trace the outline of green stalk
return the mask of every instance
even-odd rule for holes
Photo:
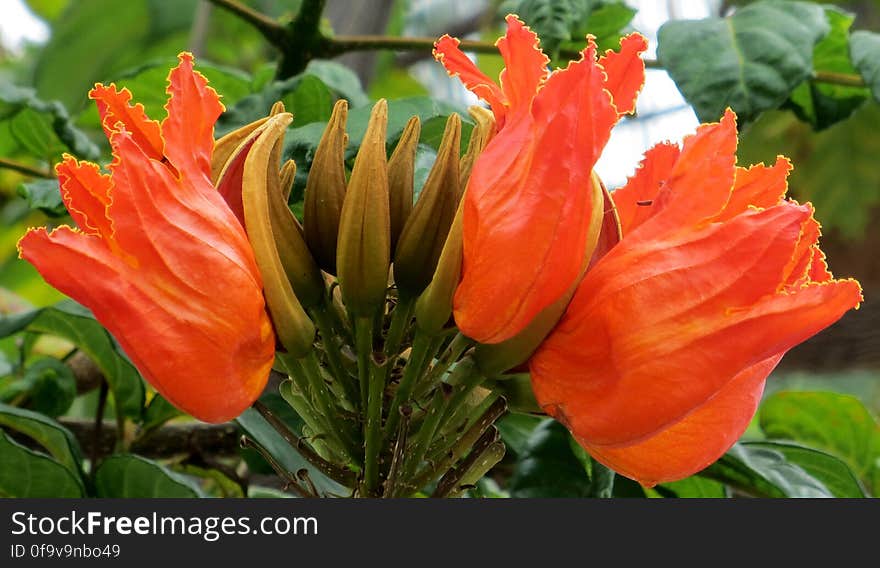
[[[438,361],[420,384],[416,393],[416,398],[423,396],[439,383],[443,375],[461,356],[474,342],[462,334],[458,333],[439,357]]]
[[[355,348],[357,356],[357,360],[360,400],[361,409],[365,409],[368,400],[370,361],[373,349],[373,320],[369,317],[359,317],[354,320],[355,344]]]
[[[492,406],[461,435],[457,439],[441,460],[429,464],[414,477],[412,487],[422,487],[449,469],[471,449],[480,438],[507,409],[506,402],[502,397],[494,402]]]
[[[322,376],[320,365],[314,350],[303,359],[303,368],[309,381],[316,409],[328,426],[327,435],[340,443],[344,456],[353,462],[358,463],[356,458],[358,454],[355,450],[359,445],[355,434],[340,408],[336,406],[331,394]]]
[[[340,356],[341,347],[338,342],[333,323],[326,306],[322,305],[308,310],[315,322],[322,339],[330,370],[336,383],[341,386],[345,394],[346,399],[354,405],[358,405],[359,395],[356,385],[347,371]]]
[[[441,498],[449,496],[454,493],[460,493],[462,487],[472,485],[490,469],[502,459],[505,452],[504,444],[498,441],[499,435],[497,428],[490,427],[478,440],[474,445],[472,450],[460,465],[449,470],[440,480],[431,496],[433,498]]]
[[[399,353],[402,340],[411,320],[415,304],[415,299],[401,299],[393,310],[391,322],[385,344],[384,350],[385,354],[391,361],[392,366],[394,361]]]
[[[385,358],[380,362],[376,362],[375,357],[370,357],[370,365],[367,413],[365,425],[364,478],[364,495],[376,495],[379,481],[379,458],[382,441],[382,405],[385,386],[385,370],[389,361]]]
[[[442,388],[438,388],[433,396],[426,415],[413,439],[413,443],[407,454],[405,462],[402,468],[403,476],[402,490],[408,489],[414,491],[420,486],[409,483],[424,457],[432,440],[449,400]]]
[[[434,351],[433,347],[434,341],[431,336],[416,332],[409,358],[405,367],[403,376],[392,400],[389,407],[386,434],[389,438],[397,434],[397,429],[400,419],[400,409],[402,405],[410,402],[414,391],[427,366],[430,362]]]

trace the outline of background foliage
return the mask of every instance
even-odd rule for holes
[[[163,117],[165,79],[178,51],[195,51],[198,68],[221,94],[227,109],[217,125],[218,135],[263,115],[279,99],[296,115],[284,152],[298,163],[298,178],[289,205],[298,213],[311,158],[336,98],[350,100],[348,158],[355,156],[373,99],[389,98],[389,151],[412,114],[422,119],[416,188],[424,182],[449,113],[461,113],[467,139],[471,125],[462,102],[428,94],[441,91],[439,83],[420,83],[408,70],[430,53],[430,38],[402,40],[398,37],[422,6],[399,0],[368,0],[362,12],[346,15],[337,2],[289,1],[252,0],[243,4],[264,15],[262,21],[248,11],[236,14],[217,3],[197,0],[27,0],[27,6],[50,27],[49,41],[14,52],[0,51],[0,465],[0,496],[131,497],[286,496],[265,458],[237,442],[242,433],[270,452],[291,472],[309,467],[256,411],[249,410],[233,424],[208,427],[183,416],[147,386],[111,336],[85,310],[48,287],[29,265],[17,259],[15,244],[28,225],[67,223],[51,166],[65,153],[106,163],[109,157],[96,112],[85,95],[96,80],[128,87],[154,118]],[[856,276],[866,285],[865,307],[785,359],[749,432],[720,460],[693,478],[648,489],[617,475],[586,455],[559,424],[539,416],[511,413],[499,425],[509,456],[470,492],[474,497],[865,497],[880,493],[880,449],[877,314],[871,293],[878,287],[877,204],[880,199],[880,137],[880,2],[832,3],[761,1],[712,3],[716,16],[700,20],[670,20],[659,29],[653,69],[665,69],[700,121],[715,121],[728,105],[736,111],[743,127],[739,153],[742,163],[771,162],[777,153],[790,156],[796,165],[790,188],[797,199],[814,201],[825,228],[825,245],[837,274]],[[602,48],[614,48],[639,13],[639,3],[614,0],[511,0],[487,3],[477,16],[451,22],[443,30],[494,41],[505,13],[516,12],[538,32],[557,66],[574,57],[590,32]],[[300,424],[271,384],[261,400],[294,429]],[[493,76],[502,66],[490,43],[473,44],[479,66]],[[335,483],[312,469],[311,479],[323,492],[342,492]]]

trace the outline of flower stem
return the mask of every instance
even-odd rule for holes
[[[433,353],[431,348],[434,342],[431,336],[417,332],[412,347],[409,358],[405,367],[403,376],[389,406],[386,434],[389,438],[397,433],[397,429],[400,419],[400,406],[407,403],[412,399],[412,395],[430,360]]]
[[[308,310],[320,333],[328,363],[331,373],[337,384],[341,385],[347,400],[356,407],[359,403],[359,393],[351,375],[346,369],[340,357],[340,346],[329,314],[326,307],[322,305]]]
[[[433,498],[445,498],[454,492],[458,493],[462,487],[474,483],[503,458],[505,451],[504,443],[499,443],[499,431],[493,426],[488,429],[477,441],[468,455],[460,465],[449,470],[440,480],[431,496]]]
[[[389,362],[380,353],[378,355],[382,359],[378,362],[375,355],[370,357],[369,387],[368,392],[367,412],[364,437],[365,441],[364,460],[364,493],[371,496],[377,493],[379,477],[380,453],[382,442],[382,412],[385,384],[386,368]]]
[[[373,351],[373,320],[369,317],[357,317],[354,323],[355,347],[357,355],[358,381],[359,381],[360,405],[363,410],[366,407],[368,399],[368,390],[370,366],[370,358]]]
[[[349,486],[355,482],[354,473],[350,470],[340,467],[323,459],[309,447],[302,438],[298,436],[282,421],[264,405],[257,400],[253,406],[274,429],[293,447],[317,469],[339,483]]]

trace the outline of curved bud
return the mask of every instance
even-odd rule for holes
[[[591,215],[585,256],[582,260],[581,274],[565,293],[549,306],[537,314],[521,332],[508,340],[495,344],[478,344],[474,353],[474,357],[481,372],[489,377],[497,376],[526,362],[556,325],[566,309],[596,250],[605,217],[605,197],[607,192],[598,176],[593,172],[591,176]]]
[[[387,123],[387,102],[381,98],[373,108],[365,134],[354,165],[340,216],[336,265],[341,292],[348,311],[357,316],[371,316],[384,304],[390,263],[390,222],[385,142]]]
[[[449,117],[441,144],[434,164],[411,214],[404,227],[395,251],[394,260],[394,280],[402,297],[414,297],[423,291],[431,281],[457,208],[460,189],[459,178],[459,159],[461,120],[454,112]]]
[[[227,134],[215,141],[213,153],[211,159],[211,181],[216,188],[218,181],[225,166],[240,145],[253,133],[267,122],[269,118],[265,117],[241,127]]]
[[[336,275],[337,239],[341,214],[346,192],[346,181],[344,159],[347,136],[345,132],[348,110],[347,102],[341,99],[336,103],[329,121],[315,152],[305,189],[304,204],[304,229],[306,240],[320,267],[329,273]]]
[[[496,128],[494,116],[491,111],[483,107],[477,106],[473,106],[468,109],[469,115],[474,119],[475,123],[466,152],[462,157],[460,163],[460,183],[461,189],[459,199],[466,187],[476,159],[489,142],[494,134]]]
[[[420,119],[415,115],[408,122],[388,163],[391,240],[391,249],[394,250],[404,226],[413,208],[414,194],[413,186],[416,151],[420,134]]]
[[[462,238],[463,201],[461,201],[440,256],[434,276],[426,289],[418,298],[415,308],[415,317],[419,329],[430,335],[438,335],[445,327],[452,315],[454,294],[460,280],[463,249]]]
[[[283,164],[280,173],[282,194],[285,202],[288,201],[295,181],[296,165],[293,160],[289,160]]]
[[[311,349],[315,334],[315,329],[296,296],[282,264],[273,231],[270,201],[270,179],[277,178],[277,165],[273,163],[273,148],[292,121],[292,115],[284,113],[271,117],[255,140],[247,155],[244,166],[242,193],[246,228],[264,284],[264,293],[279,341],[293,357],[302,357]],[[276,182],[274,191],[280,198],[280,190]]]

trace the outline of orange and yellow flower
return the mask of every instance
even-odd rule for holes
[[[742,435],[759,404],[765,381],[786,351],[834,322],[861,301],[861,288],[854,279],[833,280],[818,244],[820,232],[811,206],[784,199],[791,164],[781,157],[774,166],[755,165],[748,169],[736,167],[737,130],[734,114],[729,110],[719,123],[702,125],[681,147],[663,143],[648,152],[640,168],[624,187],[613,193],[624,236],[584,277],[562,320],[530,360],[532,387],[541,407],[565,425],[591,455],[618,472],[648,485],[679,479],[700,471],[721,456]]]
[[[601,189],[592,181],[592,170],[619,116],[633,111],[635,99],[644,79],[644,65],[638,55],[646,48],[646,40],[636,33],[622,39],[620,53],[609,51],[597,60],[597,47],[590,37],[580,60],[551,73],[535,34],[514,16],[507,16],[508,34],[496,44],[506,63],[497,86],[458,48],[458,41],[445,35],[436,42],[435,57],[471,90],[490,104],[499,130],[476,161],[464,196],[462,280],[455,294],[454,317],[462,333],[482,343],[501,343],[522,331],[540,312],[572,291],[583,274],[596,243],[595,219],[602,205]]]
[[[20,256],[32,263],[50,284],[89,308],[114,336],[148,382],[175,406],[206,422],[221,422],[237,416],[257,398],[266,384],[274,355],[275,338],[262,295],[262,283],[248,239],[232,208],[211,182],[211,159],[214,146],[213,126],[224,107],[203,76],[193,70],[192,55],[181,53],[179,65],[169,73],[167,117],[162,123],[148,119],[142,106],[130,104],[131,92],[98,84],[89,94],[96,102],[115,157],[105,175],[97,165],[66,156],[56,168],[64,201],[78,229],[63,225],[50,232],[43,228],[31,229],[19,242]]]

